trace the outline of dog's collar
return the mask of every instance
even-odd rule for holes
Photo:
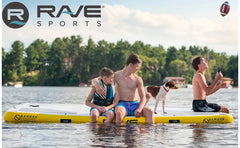
[[[164,85],[163,88],[167,93],[169,90],[170,89],[167,89]]]

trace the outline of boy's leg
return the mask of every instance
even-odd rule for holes
[[[98,116],[99,118],[100,112],[98,111],[99,110],[95,108],[91,110],[91,121],[94,122],[92,123],[97,122]]]
[[[229,113],[229,108],[225,106],[219,105],[215,103],[208,103],[207,106],[215,110],[213,111],[216,112],[220,112]]]
[[[150,107],[144,106],[143,110],[142,111],[143,115],[146,119],[146,123],[151,124],[155,123],[154,122],[154,116],[153,111]]]
[[[127,115],[127,111],[126,111],[125,107],[121,106],[117,106],[115,109],[116,119],[116,123],[121,123],[122,122],[124,117]]]
[[[114,112],[113,111],[109,111],[104,115],[108,118],[103,122],[106,123],[111,123],[114,118]]]

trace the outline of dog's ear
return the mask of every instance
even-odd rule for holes
[[[167,86],[170,88],[177,88],[175,82],[172,80],[171,80],[167,82],[166,85]]]
[[[170,82],[166,82],[165,85],[165,86],[170,88],[171,86],[170,87]]]

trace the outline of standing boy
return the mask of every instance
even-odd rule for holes
[[[226,83],[219,83],[219,82],[223,77],[222,73],[221,72],[217,72],[215,76],[215,80],[208,86],[204,75],[206,69],[207,71],[208,67],[208,64],[206,60],[201,56],[198,56],[192,60],[192,65],[193,69],[195,69],[197,73],[193,76],[192,84],[193,86],[193,93],[194,97],[192,105],[193,107],[193,111],[198,112],[222,112],[229,113],[229,111],[228,107],[220,105],[213,103],[208,103],[206,100],[206,96],[212,94],[221,88],[226,88]]]

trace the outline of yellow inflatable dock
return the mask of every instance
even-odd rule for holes
[[[24,104],[21,104],[6,111],[4,117],[5,122],[10,122],[21,123],[25,122],[42,123],[82,123],[91,122],[91,118],[89,114],[90,108],[82,104],[38,104],[40,103],[33,104],[28,103]],[[218,112],[194,112],[189,108],[185,108],[165,107],[167,114],[162,114],[162,110],[158,110],[158,114],[154,114],[155,123],[211,123],[215,124],[232,123],[233,121],[233,117],[231,114],[227,114]],[[146,118],[142,117],[129,116],[124,118],[123,123],[139,123],[144,124]],[[103,123],[106,117],[101,116],[97,119],[99,123]]]

